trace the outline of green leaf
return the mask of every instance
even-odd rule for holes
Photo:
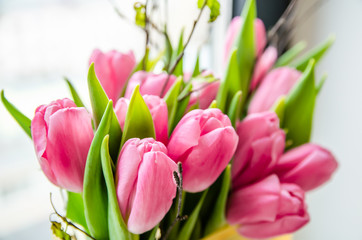
[[[279,125],[282,126],[283,124],[284,118],[285,106],[286,96],[282,95],[276,101],[270,110],[276,113],[279,119]]]
[[[205,198],[207,194],[208,190],[205,190],[201,198],[192,213],[186,221],[178,235],[178,240],[188,240],[190,237],[193,231],[199,216],[200,211]]]
[[[205,2],[206,1],[207,1],[206,4],[210,10],[210,13],[209,22],[211,22],[215,21],[220,14],[220,2],[219,4],[218,0],[198,0],[198,8],[200,9],[204,6]]]
[[[233,126],[234,128],[236,125],[236,123],[240,116],[241,105],[242,97],[242,93],[243,92],[239,91],[238,92],[237,91],[232,99],[229,110],[227,115],[228,115]]]
[[[139,91],[139,84],[134,89],[131,97],[126,117],[124,127],[124,133],[122,139],[122,146],[129,138],[141,138],[139,139],[150,137],[155,138],[155,133],[154,126],[151,114]]]
[[[231,183],[231,165],[229,164],[223,172],[221,189],[219,194],[218,195],[216,202],[213,208],[213,211],[206,225],[205,231],[204,235],[207,235],[222,227],[226,224],[225,216],[227,200]]]
[[[307,45],[305,41],[301,41],[296,44],[282,55],[279,57],[277,61],[274,65],[275,68],[288,65],[290,63],[305,49],[306,45]]]
[[[170,131],[172,132],[172,131],[176,126],[177,124],[181,119],[184,115],[186,111],[190,98],[190,93],[192,89],[192,84],[190,83],[188,83],[178,97],[178,103],[175,116],[172,127]]]
[[[135,20],[136,25],[141,27],[144,28],[146,24],[146,10],[145,5],[140,3],[141,2],[136,2],[134,5],[134,10],[136,11]]]
[[[65,77],[64,79],[66,82],[68,86],[72,96],[73,100],[77,107],[85,107],[85,106],[82,101],[74,87],[70,81]]]
[[[109,102],[109,100],[99,81],[96,76],[94,68],[94,62],[90,66],[88,74],[88,86],[91,103],[93,114],[94,122],[96,127],[98,127],[104,112]],[[116,116],[112,107],[111,111],[111,115],[112,115],[109,133],[110,137],[110,152],[113,160],[116,160],[118,156],[121,141],[122,137],[122,131]]]
[[[52,239],[59,240],[72,240],[72,237],[62,229],[61,223],[55,222],[56,221],[51,221],[51,227],[52,235],[53,233]]]
[[[182,29],[179,39],[178,45],[177,52],[176,51],[174,52],[173,61],[177,61],[176,60],[178,56],[182,52],[184,47],[183,45],[183,41],[184,29]],[[178,76],[184,75],[183,74],[183,58],[181,58],[181,59],[177,65],[173,74],[173,75]]]
[[[216,100],[213,100],[208,108],[217,108],[217,104]]]
[[[238,67],[237,56],[237,52],[235,49],[230,56],[230,57],[226,71],[226,75],[223,81],[221,82],[216,99],[217,103],[217,106],[222,112],[227,113],[227,109],[230,103],[231,99],[231,97],[235,95],[241,88],[240,81],[240,76]]]
[[[291,65],[294,67],[298,70],[300,71],[304,71],[308,65],[310,60],[315,58],[315,62],[318,63],[319,61],[324,55],[330,47],[331,47],[335,40],[335,36],[333,35],[331,35],[325,42],[318,46],[314,48],[305,54],[301,59]]]
[[[325,73],[319,81],[316,87],[316,94],[318,95],[325,82],[326,78],[327,80],[328,75],[326,74]]]
[[[67,190],[68,198],[66,210],[66,217],[72,221],[84,227],[87,232],[88,230],[84,213],[84,207],[83,198],[81,193],[76,193],[68,191]]]
[[[23,114],[12,104],[7,100],[4,94],[4,90],[1,90],[1,100],[3,103],[8,112],[11,114],[16,121],[29,137],[32,138],[31,133],[31,120]]]
[[[249,86],[255,61],[255,41],[254,34],[255,36],[254,25],[254,21],[256,17],[256,4],[255,0],[246,0],[241,16],[243,20],[238,38],[236,42],[237,52],[238,69],[240,73],[240,87],[234,90],[233,95],[237,91],[241,90],[243,94],[242,95],[242,104],[243,106],[249,91]]]
[[[314,73],[315,62],[313,58],[309,63],[301,78],[297,84],[293,88],[288,95],[285,101],[285,108],[284,115],[283,128],[287,128],[287,134],[286,138],[288,142],[290,139],[292,143],[290,147],[295,147],[305,143],[309,141],[311,133],[312,127],[313,114],[316,96]]]
[[[84,179],[83,192],[85,215],[86,221],[91,235],[98,240],[108,239],[108,208],[107,189],[102,170],[101,155],[101,145],[104,138],[109,133],[113,116],[112,112],[113,110],[113,104],[110,100],[105,111],[90,147],[87,158]]]
[[[120,240],[118,239],[127,240],[132,239],[131,233],[127,229],[127,227],[121,215],[118,203],[115,186],[115,180],[113,175],[112,166],[112,160],[109,154],[109,135],[106,135],[103,140],[101,150],[101,155],[102,167],[103,173],[107,188],[108,196],[108,223],[110,240]]]
[[[196,77],[197,76],[201,73],[200,70],[200,52],[199,54],[198,52],[196,61],[195,66],[193,72],[192,77]]]
[[[146,62],[146,66],[148,65],[149,59],[149,51],[150,51],[148,47],[147,46],[145,53],[145,55],[143,57],[137,64],[132,71],[133,72],[129,75],[132,76],[135,72],[143,70],[144,62]],[[124,87],[123,92],[125,92],[126,88],[127,87]],[[128,80],[127,82],[126,86],[128,84]],[[121,95],[124,96],[124,93]]]
[[[183,80],[181,76],[179,77],[178,77],[176,81],[169,90],[164,97],[164,99],[167,105],[168,111],[168,123],[169,135],[173,125],[177,110],[178,105],[178,101],[177,99],[180,92],[181,86],[183,84]]]

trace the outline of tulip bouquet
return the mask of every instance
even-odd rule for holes
[[[310,221],[305,200],[305,192],[316,188],[328,180],[337,167],[337,162],[329,151],[313,143],[309,143],[315,102],[324,80],[316,82],[314,72],[315,65],[332,43],[333,38],[297,59],[304,46],[301,42],[278,58],[276,49],[272,46],[266,48],[267,42],[265,28],[261,20],[256,19],[255,0],[246,1],[241,17],[233,19],[227,34],[224,60],[227,66],[221,79],[215,76],[211,70],[200,70],[198,57],[193,72],[189,73],[183,71],[183,55],[203,11],[210,9],[210,23],[218,17],[220,5],[217,0],[198,0],[200,13],[186,42],[181,35],[178,47],[173,47],[165,31],[159,29],[149,14],[150,3],[135,3],[136,24],[145,30],[147,37],[145,54],[138,64],[132,52],[127,53],[94,51],[90,59],[88,81],[91,109],[86,108],[72,84],[68,81],[73,101],[66,98],[38,107],[32,120],[21,113],[1,94],[4,105],[32,140],[42,170],[50,181],[67,193],[64,217],[57,212],[60,222],[52,221],[53,234],[61,239],[71,239],[80,233],[90,239],[213,239],[214,233],[232,227],[242,236],[249,238],[268,238],[296,231]],[[153,60],[148,37],[151,29],[161,31],[166,40],[165,49]],[[77,234],[72,233],[65,226],[71,225]],[[161,66],[161,71],[157,71],[157,66]]]

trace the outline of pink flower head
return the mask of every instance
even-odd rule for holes
[[[218,79],[212,78],[212,73],[208,71],[204,71],[201,75],[204,77],[211,75],[212,79],[212,81],[207,81],[209,80],[205,78],[199,78],[193,79],[192,84],[192,94],[190,95],[189,106],[193,106],[194,104],[198,104],[199,109],[207,109],[215,98],[216,98],[217,94],[220,84],[220,80]]]
[[[237,125],[237,132],[239,137],[239,141],[232,165],[232,184],[234,189],[255,182],[271,173],[284,150],[285,142],[285,133],[279,127],[279,120],[276,114],[272,112],[265,112],[261,113],[253,114],[247,116],[244,120]]]
[[[127,88],[125,96],[126,98],[130,98],[134,88],[138,85],[140,85],[139,89],[141,94],[144,95],[148,94],[149,95],[154,95],[158,96],[163,97],[174,83],[176,81],[176,77],[173,75],[169,76],[165,73],[157,74],[152,73],[143,71],[139,71],[135,73],[134,73],[130,79]],[[167,82],[163,96],[161,96],[161,93],[163,88],[166,83]]]
[[[227,62],[229,55],[230,52],[234,43],[237,38],[243,21],[241,17],[238,16],[233,18],[231,22],[227,31],[226,36],[224,58],[224,62]],[[265,27],[261,19],[255,19],[254,25],[255,33],[255,37],[256,51],[255,56],[260,56],[264,50],[265,47],[267,42],[266,36],[266,32]]]
[[[298,186],[294,184],[286,184],[280,183],[276,175],[271,175],[260,181],[233,191],[228,201],[227,213],[227,220],[229,224],[236,224],[238,228],[238,232],[242,235],[249,238],[267,238],[294,232],[309,222],[309,216],[304,199],[304,191]]]
[[[112,99],[115,103],[121,95],[123,89],[136,63],[135,57],[132,51],[125,54],[118,52],[114,50],[106,53],[104,53],[97,49],[95,49],[92,54],[89,61],[90,65],[94,61],[94,66],[97,77],[101,84],[109,99]]]
[[[37,108],[33,119],[31,123],[31,128],[32,136],[38,160],[43,171],[49,180],[55,185],[73,192],[82,192],[83,186],[83,180],[88,151],[93,138],[93,131],[91,121],[91,115],[83,108],[76,107],[75,103],[68,99],[63,99],[52,102],[48,105],[42,105]]]
[[[118,201],[121,213],[127,225],[129,231],[136,234],[140,234],[150,230],[158,224],[164,217],[171,207],[173,198],[175,197],[177,187],[173,177],[173,172],[177,170],[177,166],[175,162],[170,159],[167,155],[167,149],[162,143],[158,142],[151,138],[140,139],[134,138],[128,140],[124,145],[119,156],[116,172],[116,189]]]
[[[294,183],[300,186],[304,191],[308,191],[314,189],[318,187],[330,179],[331,176],[337,168],[338,164],[336,160],[332,154],[326,149],[314,144],[309,143],[300,146],[289,151],[282,155],[276,167],[275,171],[278,175],[281,181],[287,183]]]
[[[161,98],[155,95],[144,95],[143,98],[150,111],[153,121],[155,129],[156,140],[166,144],[168,143],[168,111],[166,102]],[[129,104],[129,100],[125,98],[120,98],[117,102],[115,108],[115,112],[118,120],[122,129],[123,130],[127,112]]]
[[[288,94],[293,87],[300,78],[302,73],[292,68],[286,67],[282,67],[273,70],[265,76],[260,85],[256,91],[254,96],[251,101],[248,109],[248,113],[254,113],[266,111],[269,111],[277,100],[280,97]]]
[[[193,192],[199,192],[205,190],[215,181],[225,168],[231,159],[236,149],[238,138],[236,133],[231,124],[230,119],[218,109],[213,109],[201,110],[199,109],[191,111],[184,116],[178,124],[172,134],[168,145],[169,155],[175,162],[181,162],[183,167],[183,176],[184,182],[183,186],[186,191]]]

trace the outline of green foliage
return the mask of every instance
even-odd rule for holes
[[[227,115],[228,115],[233,126],[234,127],[236,126],[236,122],[237,122],[240,116],[241,106],[242,99],[242,95],[241,91],[237,91],[239,92],[236,92],[230,104],[229,110]]]
[[[85,107],[85,105],[83,103],[76,90],[70,81],[66,78],[63,79],[66,81],[66,82],[71,93],[73,100],[77,107]]]
[[[109,100],[99,81],[96,76],[94,68],[94,63],[92,63],[89,69],[88,76],[88,86],[91,103],[92,108],[93,112],[94,123],[97,128],[100,123],[101,119],[109,102]],[[117,159],[118,154],[122,137],[122,131],[116,116],[112,107],[110,115],[112,115],[110,127],[110,152],[113,160]]]
[[[102,170],[101,153],[101,147],[104,137],[109,134],[113,113],[113,104],[110,100],[105,111],[90,147],[87,158],[84,177],[83,192],[85,215],[88,228],[92,236],[98,240],[107,239],[109,238],[108,225],[108,208],[107,189]]]
[[[4,90],[1,90],[1,100],[3,103],[3,104],[9,113],[10,113],[20,126],[30,138],[32,137],[31,134],[31,120],[23,114],[12,104],[7,100],[4,94]]]
[[[293,67],[300,71],[304,71],[308,65],[310,60],[313,59],[314,59],[317,64],[319,61],[324,55],[327,51],[333,44],[335,40],[335,36],[331,34],[325,42],[314,48],[308,52],[304,55],[303,55],[301,59],[292,64]]]
[[[285,106],[286,96],[282,95],[284,96],[279,97],[276,101],[272,107],[271,111],[274,111],[277,115],[279,119],[279,123],[281,127],[283,124],[284,116]]]
[[[193,72],[192,77],[196,77],[197,76],[201,73],[200,70],[200,52],[199,54],[198,52],[196,61]]]
[[[205,190],[201,198],[192,213],[186,221],[184,225],[182,227],[177,237],[177,240],[188,240],[190,237],[196,225],[197,219],[198,221],[200,211],[204,201],[207,194],[208,190]]]
[[[151,114],[139,91],[139,85],[137,85],[133,91],[130,101],[125,121],[124,127],[124,131],[122,139],[122,146],[129,138],[138,138],[142,139],[143,138],[150,137],[155,138],[155,133],[154,126]]]
[[[136,11],[135,20],[136,25],[141,27],[144,28],[146,24],[146,8],[145,4],[139,3],[141,2],[136,2],[134,5],[134,10]]]
[[[274,66],[275,67],[280,67],[285,66],[292,62],[295,58],[296,57],[304,50],[306,46],[306,42],[304,41],[302,41],[296,44],[282,55],[280,56]]]
[[[106,135],[103,140],[101,148],[101,157],[102,167],[103,173],[107,188],[108,196],[108,220],[109,234],[110,240],[117,240],[121,239],[124,240],[128,240],[132,239],[131,233],[127,229],[127,227],[121,215],[118,203],[117,198],[113,173],[112,166],[112,160],[109,154],[109,135]]]
[[[285,108],[284,113],[283,128],[287,129],[287,141],[291,140],[291,147],[296,147],[307,142],[309,142],[312,128],[313,113],[316,97],[315,83],[314,72],[315,62],[313,58],[309,63],[300,80],[293,88],[288,95],[285,100]]]
[[[177,99],[181,89],[181,87],[183,83],[182,77],[178,77],[174,84],[172,86],[167,93],[164,98],[165,101],[167,105],[168,111],[168,123],[169,135],[174,124],[174,119],[175,119],[178,107],[178,101]]]
[[[76,193],[67,191],[68,198],[66,210],[66,217],[71,220],[71,221],[81,225],[82,226],[88,231],[87,225],[84,213],[84,207],[83,198],[81,193]]]
[[[214,22],[220,14],[220,4],[218,0],[202,0],[198,0],[198,8],[202,9],[201,8],[206,4],[206,5],[210,10],[210,13],[209,22]],[[206,1],[206,3],[204,2]]]
[[[212,209],[213,209],[211,216],[210,216],[206,225],[204,235],[207,235],[211,233],[220,228],[226,224],[225,216],[227,200],[231,183],[231,165],[229,164],[224,171],[222,177],[222,181],[221,188],[215,203]]]
[[[53,221],[51,223],[51,227],[52,235],[53,233],[52,239],[59,240],[72,240],[72,237],[62,229],[61,223],[60,223]]]

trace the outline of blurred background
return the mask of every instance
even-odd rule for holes
[[[32,118],[36,107],[59,98],[70,97],[63,76],[68,77],[73,83],[83,99],[88,101],[86,79],[89,56],[94,48],[99,48],[103,51],[114,49],[121,51],[133,50],[138,60],[142,57],[145,38],[143,32],[117,15],[114,10],[114,4],[130,19],[134,19],[132,2],[124,0],[8,0],[0,0],[0,89],[5,89],[5,96],[25,114]],[[293,14],[295,20],[292,30],[288,35],[292,44],[305,39],[311,48],[324,40],[333,32],[338,39],[317,68],[317,79],[327,72],[328,78],[318,98],[315,114],[312,142],[319,143],[333,151],[340,163],[340,167],[331,181],[319,189],[307,194],[307,200],[312,221],[306,227],[296,233],[294,239],[323,240],[362,239],[362,159],[361,146],[362,126],[361,122],[362,80],[360,76],[362,49],[361,45],[362,35],[362,0],[357,0],[306,0],[297,2]],[[50,239],[50,227],[49,216],[52,211],[48,193],[53,192],[55,204],[58,210],[62,211],[62,200],[58,190],[49,183],[41,171],[34,152],[32,143],[0,103],[0,240],[25,239]],[[212,27],[208,25],[206,13],[198,26],[186,53],[185,69],[191,69],[194,63],[196,54],[201,44],[206,44],[201,50],[201,65],[205,68],[212,67],[216,73],[222,75],[221,64],[226,28],[233,15],[239,14],[244,0],[221,0],[221,16]],[[170,18],[168,24],[171,34],[171,40],[176,43],[179,32],[184,25],[186,34],[191,29],[192,23],[198,12],[196,8],[196,0],[170,1],[168,5]],[[265,19],[267,27],[271,27],[282,13],[290,1],[259,0],[259,16]]]

